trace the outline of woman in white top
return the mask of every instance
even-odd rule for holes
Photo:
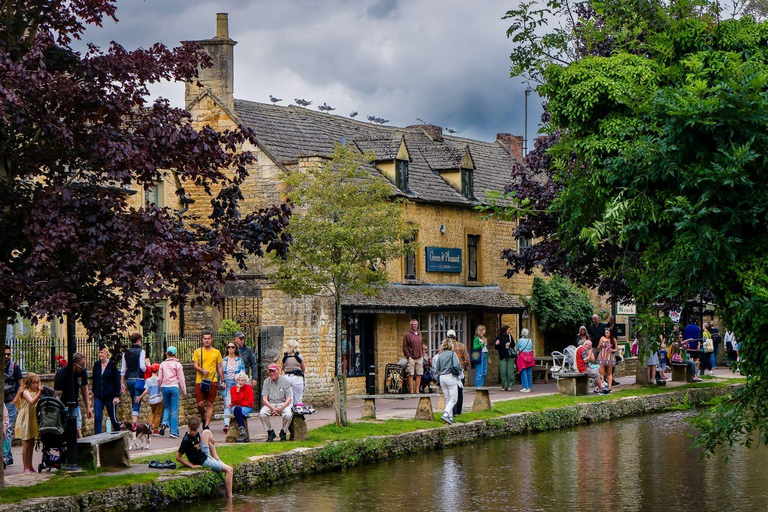
[[[299,352],[299,345],[297,341],[292,339],[287,342],[285,351],[282,360],[282,368],[291,386],[293,393],[293,405],[298,406],[303,405],[304,377],[306,370],[305,362]]]

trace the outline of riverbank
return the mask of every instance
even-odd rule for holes
[[[286,479],[313,473],[324,472],[430,450],[441,449],[486,439],[503,438],[522,433],[552,430],[676,408],[683,404],[701,405],[716,397],[731,394],[734,385],[725,383],[703,383],[670,390],[662,388],[643,388],[624,391],[609,396],[567,397],[553,395],[496,403],[491,411],[461,415],[461,421],[451,426],[440,426],[436,423],[402,420],[356,423],[345,429],[329,426],[310,431],[310,441],[303,443],[279,443],[224,446],[220,448],[222,459],[235,465],[235,490],[244,490]],[[10,488],[3,493],[2,502],[15,502],[0,506],[0,511],[107,510],[158,509],[183,500],[219,496],[223,487],[221,477],[209,471],[181,470],[160,475],[144,474],[109,476],[105,475],[89,476],[57,475],[39,489],[35,486],[24,489]],[[76,494],[72,496],[60,496],[56,494]]]

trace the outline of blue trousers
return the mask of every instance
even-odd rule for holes
[[[169,426],[171,435],[172,434],[179,436],[178,418],[179,410],[179,388],[174,386],[165,387],[162,387],[162,391],[164,406],[162,423]]]
[[[532,385],[532,366],[524,369],[520,372],[521,378],[521,384],[523,389],[531,389]]]
[[[5,403],[8,411],[9,424],[9,428],[3,441],[3,457],[8,458],[12,458],[11,446],[16,419],[17,413],[17,406],[10,403]]]
[[[488,356],[488,352],[481,352],[481,361],[476,365],[475,370],[475,387],[482,387],[487,374]]]
[[[102,430],[103,410],[106,406],[109,418],[112,424],[112,432],[116,432],[120,430],[120,426],[117,417],[117,413],[116,411],[117,407],[113,402],[114,396],[109,396],[101,398],[94,396],[94,434],[100,434]]]
[[[126,381],[126,386],[129,392],[131,397],[132,411],[132,415],[139,416],[140,412],[141,404],[135,402],[135,398],[139,396],[144,392],[145,384],[144,379],[132,378],[128,378]]]

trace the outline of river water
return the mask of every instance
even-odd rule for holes
[[[597,511],[715,511],[768,510],[768,449],[735,449],[727,463],[720,456],[701,460],[700,452],[692,448],[691,429],[684,420],[690,411],[643,416],[558,431],[520,436],[416,455],[339,472],[307,477],[236,495],[231,504],[218,500],[182,505],[178,510],[250,512],[260,510],[325,512],[355,510],[360,512],[379,511],[574,510]]]

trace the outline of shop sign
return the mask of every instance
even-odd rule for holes
[[[462,250],[457,248],[426,247],[426,271],[431,272],[453,272],[460,273],[462,270]]]
[[[408,310],[404,309],[370,308],[353,308],[352,311],[353,314],[366,314],[370,313],[387,314],[391,314],[395,315],[402,314],[406,314]]]
[[[636,304],[629,304],[617,303],[616,310],[616,315],[636,315]]]

